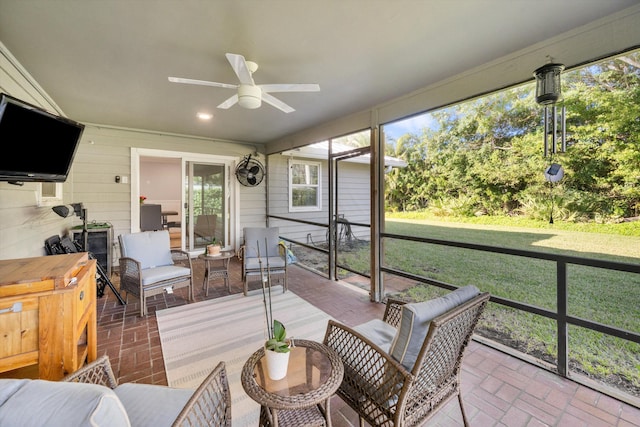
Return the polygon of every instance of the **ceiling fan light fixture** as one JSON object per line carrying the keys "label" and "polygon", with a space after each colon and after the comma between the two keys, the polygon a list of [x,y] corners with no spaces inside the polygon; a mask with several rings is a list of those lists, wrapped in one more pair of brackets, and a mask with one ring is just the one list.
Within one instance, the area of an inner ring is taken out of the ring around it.
{"label": "ceiling fan light fixture", "polygon": [[260,87],[256,86],[246,85],[240,85],[238,88],[238,103],[241,107],[249,109],[255,109],[261,107],[261,96],[262,92]]}
{"label": "ceiling fan light fixture", "polygon": [[238,79],[239,84],[232,84],[177,77],[169,77],[169,82],[205,86],[237,90],[237,93],[227,99],[216,107],[225,110],[237,104],[246,109],[256,109],[261,107],[262,101],[276,108],[285,113],[290,113],[296,110],[271,94],[273,92],[316,92],[320,90],[319,84],[310,84],[288,83],[256,85],[252,75],[258,68],[258,64],[251,61],[246,61],[242,55],[230,53],[226,53],[226,57]]}
{"label": "ceiling fan light fixture", "polygon": [[212,119],[213,115],[210,113],[202,112],[198,112],[197,115],[198,119],[206,121]]}

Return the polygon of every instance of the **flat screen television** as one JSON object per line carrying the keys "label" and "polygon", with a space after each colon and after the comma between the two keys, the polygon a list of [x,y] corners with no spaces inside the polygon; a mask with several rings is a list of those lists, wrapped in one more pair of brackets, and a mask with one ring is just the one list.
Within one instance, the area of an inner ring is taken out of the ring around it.
{"label": "flat screen television", "polygon": [[6,94],[2,93],[0,97],[0,146],[3,152],[0,156],[0,181],[6,181],[18,184],[24,182],[65,182],[69,172],[84,128],[83,124],[54,114]]}

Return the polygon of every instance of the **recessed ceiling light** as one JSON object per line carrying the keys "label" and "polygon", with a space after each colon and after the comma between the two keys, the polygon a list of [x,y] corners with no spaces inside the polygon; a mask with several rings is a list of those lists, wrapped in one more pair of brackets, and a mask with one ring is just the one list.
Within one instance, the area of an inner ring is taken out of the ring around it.
{"label": "recessed ceiling light", "polygon": [[212,114],[203,112],[198,112],[197,115],[198,118],[202,120],[210,120],[213,116]]}

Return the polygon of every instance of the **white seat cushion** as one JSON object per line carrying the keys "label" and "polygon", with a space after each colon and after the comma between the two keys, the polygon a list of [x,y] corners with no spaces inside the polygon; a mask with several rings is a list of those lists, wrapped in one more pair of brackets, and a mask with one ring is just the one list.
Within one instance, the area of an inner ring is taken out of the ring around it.
{"label": "white seat cushion", "polygon": [[430,322],[435,318],[473,298],[479,294],[479,290],[474,286],[470,285],[458,289],[442,297],[419,303],[411,303],[403,305],[400,324],[393,342],[390,349],[391,356],[410,371],[412,370],[429,329]]}
{"label": "white seat cushion", "polygon": [[143,286],[166,280],[182,277],[189,277],[192,271],[188,268],[176,265],[171,265],[169,266],[162,266],[154,268],[146,269],[141,270],[142,280]]}
{"label": "white seat cushion", "polygon": [[132,426],[137,427],[156,427],[171,426],[194,392],[194,390],[186,389],[180,389],[155,385],[131,383],[124,383],[115,388],[115,394],[119,397],[125,408],[129,416]]}
{"label": "white seat cushion", "polygon": [[131,425],[124,407],[112,389],[107,387],[93,384],[39,380],[25,380],[7,379],[0,381],[0,426],[43,427],[93,426],[98,427],[130,427]]}
{"label": "white seat cushion", "polygon": [[245,268],[248,270],[258,270],[262,268],[266,273],[267,267],[271,270],[276,269],[284,269],[285,265],[285,260],[281,257],[271,257],[251,258],[247,258],[245,264]]}

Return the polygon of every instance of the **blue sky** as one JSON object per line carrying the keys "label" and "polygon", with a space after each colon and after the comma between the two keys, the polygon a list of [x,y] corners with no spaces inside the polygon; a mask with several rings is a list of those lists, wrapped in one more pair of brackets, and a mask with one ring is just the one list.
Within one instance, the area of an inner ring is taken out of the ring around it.
{"label": "blue sky", "polygon": [[419,135],[422,133],[422,129],[431,125],[434,123],[430,114],[426,113],[386,125],[385,124],[384,129],[387,139],[392,139],[396,140],[403,135],[407,133],[411,133]]}

